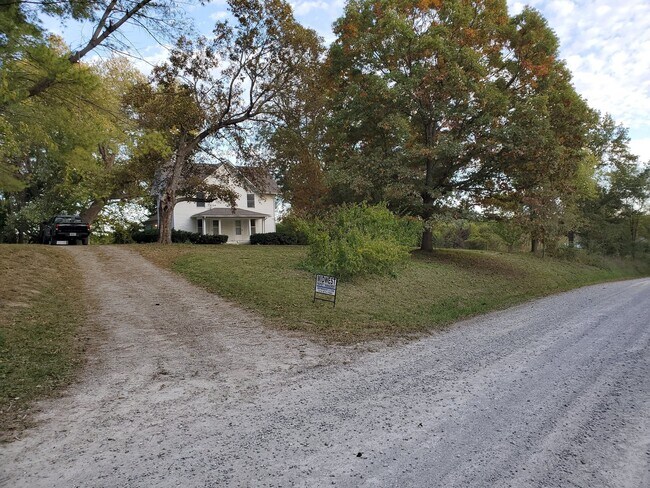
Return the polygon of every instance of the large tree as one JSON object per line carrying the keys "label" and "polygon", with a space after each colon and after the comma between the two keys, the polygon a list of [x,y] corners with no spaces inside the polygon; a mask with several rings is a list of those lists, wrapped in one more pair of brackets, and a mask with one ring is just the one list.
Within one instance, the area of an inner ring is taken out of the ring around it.
{"label": "large tree", "polygon": [[[524,97],[556,68],[557,41],[536,12],[526,10],[525,15],[509,18],[504,0],[436,0],[424,1],[392,0],[352,0],[347,4],[344,16],[334,25],[337,39],[331,47],[329,61],[336,86],[332,129],[337,135],[331,149],[330,166],[342,178],[341,184],[357,198],[387,200],[400,210],[419,216],[428,224],[450,199],[475,190],[483,190],[486,184],[504,173],[502,154],[513,117],[513,103],[516,98]],[[425,225],[421,249],[432,250],[431,225]]]}
{"label": "large tree", "polygon": [[128,119],[122,110],[120,100],[122,92],[140,76],[125,60],[114,59],[96,66],[80,64],[75,67],[77,81],[68,87],[64,97],[49,100],[39,97],[26,100],[12,108],[12,116],[3,135],[4,141],[9,142],[0,146],[0,159],[12,168],[9,174],[18,183],[13,186],[5,185],[0,191],[0,201],[7,215],[5,238],[9,240],[22,240],[38,229],[38,223],[58,212],[80,212],[90,224],[109,199],[131,196],[139,191],[129,155],[133,131],[129,129]]}
{"label": "large tree", "polygon": [[328,81],[322,66],[317,67],[311,66],[304,70],[298,81],[276,101],[278,123],[265,126],[261,132],[262,142],[265,146],[269,165],[280,187],[282,199],[289,204],[293,215],[314,215],[320,213],[330,200],[323,162],[323,152],[328,143],[325,139],[325,129],[329,115],[329,111],[326,85]]}
{"label": "large tree", "polygon": [[[182,10],[178,8],[174,0],[71,0],[53,1],[43,0],[29,1],[15,0],[0,4],[0,28],[5,35],[0,36],[0,81],[6,82],[0,101],[0,113],[7,112],[12,104],[44,93],[54,86],[69,83],[69,78],[75,74],[73,67],[92,51],[101,46],[121,52],[129,50],[130,45],[127,37],[116,35],[124,25],[128,24],[152,35],[169,36],[183,26]],[[54,51],[47,48],[49,34],[42,28],[41,15],[67,20],[87,22],[92,25],[91,33],[76,50]],[[14,65],[11,70],[1,69],[18,61],[31,66],[29,71],[16,70],[22,65]]]}
{"label": "large tree", "polygon": [[[62,103],[70,105],[71,110],[88,102],[81,94],[87,85],[86,69],[78,67],[85,56],[99,46],[118,51],[130,51],[129,38],[119,33],[127,23],[157,37],[176,34],[183,25],[182,14],[173,0],[154,1],[148,0],[74,0],[51,1],[43,0],[29,1],[15,0],[2,3],[0,9],[0,150],[10,151],[17,143],[16,127],[20,126],[25,113],[31,110],[33,105],[58,106]],[[43,28],[42,19],[44,15],[63,21],[77,21],[92,24],[89,36],[74,50]],[[18,168],[5,157],[0,157],[0,191],[15,191],[24,186],[24,182],[14,176]]]}
{"label": "large tree", "polygon": [[[540,242],[546,247],[573,230],[577,224],[576,205],[593,187],[592,181],[596,160],[586,149],[589,139],[589,132],[597,120],[596,115],[574,90],[568,70],[560,62],[555,62],[546,76],[513,97],[509,117],[509,124],[505,131],[499,156],[502,172],[486,183],[480,203],[488,206],[495,205],[498,209],[501,217],[512,218],[530,233],[531,241],[531,251],[536,251]],[[535,15],[532,11],[524,11],[519,17]]]}
{"label": "large tree", "polygon": [[[187,191],[184,175],[191,173],[191,167],[200,153],[204,151],[226,158],[223,152],[226,147],[237,148],[245,144],[247,132],[251,124],[266,123],[278,120],[278,107],[276,102],[298,81],[300,72],[312,66],[317,58],[319,49],[318,38],[313,32],[302,27],[294,20],[290,6],[281,0],[229,0],[229,7],[235,23],[217,22],[212,39],[200,38],[193,40],[182,37],[172,51],[168,62],[154,69],[150,84],[142,84],[134,91],[132,102],[143,128],[160,143],[153,151],[159,163],[154,186],[158,196],[161,221],[160,230],[160,243],[171,243],[173,209],[181,189]],[[227,182],[209,189],[211,198],[227,199],[229,195]]]}
{"label": "large tree", "polygon": [[636,256],[639,245],[638,239],[642,218],[650,213],[650,164],[641,162],[630,150],[628,131],[617,123],[608,115],[600,117],[599,123],[595,125],[590,135],[589,149],[596,163],[595,179],[596,191],[592,197],[583,199],[578,203],[581,214],[580,226],[576,229],[584,246],[591,250],[610,254],[629,255]]}

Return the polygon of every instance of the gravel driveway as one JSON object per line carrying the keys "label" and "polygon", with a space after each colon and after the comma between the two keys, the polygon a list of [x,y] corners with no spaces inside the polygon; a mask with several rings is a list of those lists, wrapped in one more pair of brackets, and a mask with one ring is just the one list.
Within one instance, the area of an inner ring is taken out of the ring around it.
{"label": "gravel driveway", "polygon": [[0,485],[10,487],[164,487],[261,486],[592,487],[649,487],[650,475],[650,279],[596,285],[463,322],[418,341],[390,347],[326,347],[294,335],[264,328],[259,319],[163,270],[122,247],[69,248],[85,271],[97,306],[93,317],[103,333],[80,381],[61,398],[43,402],[38,425],[19,440],[0,448]]}

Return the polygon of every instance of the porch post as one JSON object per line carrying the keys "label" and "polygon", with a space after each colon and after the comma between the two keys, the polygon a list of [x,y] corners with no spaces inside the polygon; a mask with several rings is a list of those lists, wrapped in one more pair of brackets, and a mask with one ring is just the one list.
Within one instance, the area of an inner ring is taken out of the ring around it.
{"label": "porch post", "polygon": [[205,235],[206,235],[206,219],[204,215],[202,218],[203,222],[202,229],[202,234]]}

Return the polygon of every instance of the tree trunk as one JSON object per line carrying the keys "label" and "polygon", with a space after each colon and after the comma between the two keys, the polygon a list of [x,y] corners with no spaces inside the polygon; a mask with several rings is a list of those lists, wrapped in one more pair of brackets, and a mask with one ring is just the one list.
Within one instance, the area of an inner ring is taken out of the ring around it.
{"label": "tree trunk", "polygon": [[538,239],[535,237],[531,237],[531,251],[532,253],[536,253],[538,248]]}
{"label": "tree trunk", "polygon": [[426,228],[425,226],[422,237],[421,248],[419,248],[423,251],[432,252],[433,248],[432,229],[430,228]]}
{"label": "tree trunk", "polygon": [[166,178],[164,189],[160,198],[160,206],[159,210],[160,214],[159,238],[158,243],[163,244],[171,244],[172,240],[173,216],[174,208],[176,204],[176,192],[181,176],[183,167],[185,164],[188,150],[183,137],[179,145],[182,149],[177,150],[176,155],[170,163],[169,172]]}
{"label": "tree trunk", "polygon": [[[433,252],[433,245],[432,230],[429,222],[433,214],[433,210],[434,198],[432,194],[434,162],[430,156],[426,156],[425,188],[421,195],[423,203],[422,216],[425,226],[422,237],[421,248],[422,251]],[[423,124],[425,145],[432,148],[434,144],[434,124],[430,122]]]}
{"label": "tree trunk", "polygon": [[173,213],[176,201],[174,188],[167,188],[164,192],[160,199],[160,207],[159,209],[160,215],[159,238],[158,243],[163,244],[172,244]]}
{"label": "tree trunk", "polygon": [[573,231],[569,231],[568,234],[567,234],[569,247],[574,247],[575,241],[575,232]]}
{"label": "tree trunk", "polygon": [[631,248],[631,255],[633,260],[637,259],[636,258],[636,242],[638,235],[638,229],[640,221],[639,215],[632,214],[630,217],[630,226]]}
{"label": "tree trunk", "polygon": [[106,201],[103,199],[99,199],[94,201],[87,209],[81,212],[80,216],[83,222],[90,224],[92,224],[97,217],[100,212],[102,211],[106,204]]}

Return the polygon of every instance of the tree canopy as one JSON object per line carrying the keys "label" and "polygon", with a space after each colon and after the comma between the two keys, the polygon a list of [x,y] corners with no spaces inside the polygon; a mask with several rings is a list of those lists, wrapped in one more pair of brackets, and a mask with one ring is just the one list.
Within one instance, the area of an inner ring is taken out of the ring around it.
{"label": "tree canopy", "polygon": [[[630,152],[628,132],[606,115],[597,114],[575,91],[569,70],[559,57],[557,38],[540,13],[529,7],[511,16],[504,0],[349,0],[334,27],[336,38],[327,49],[316,34],[295,21],[290,4],[282,0],[228,0],[229,20],[216,22],[211,36],[197,36],[185,29],[175,1],[104,0],[100,1],[10,2],[0,5],[0,223],[5,240],[21,240],[33,232],[36,224],[54,211],[76,211],[92,222],[110,201],[154,198],[161,216],[160,242],[170,243],[173,209],[180,199],[192,199],[200,190],[202,197],[235,203],[230,180],[207,186],[201,161],[243,161],[272,168],[295,215],[324,215],[329,207],[352,203],[385,204],[393,213],[412,216],[423,223],[422,250],[433,249],[436,224],[459,216],[500,221],[495,228],[512,249],[524,232],[530,237],[532,250],[556,248],[567,235],[570,245],[577,234],[586,248],[601,252],[636,255],[642,244],[648,207],[650,170]],[[85,57],[100,46],[117,51],[125,48],[118,31],[127,23],[174,41],[168,57],[146,77],[117,55],[100,64],[86,64]],[[94,26],[82,46],[73,49],[41,27],[42,14],[88,22]]]}

